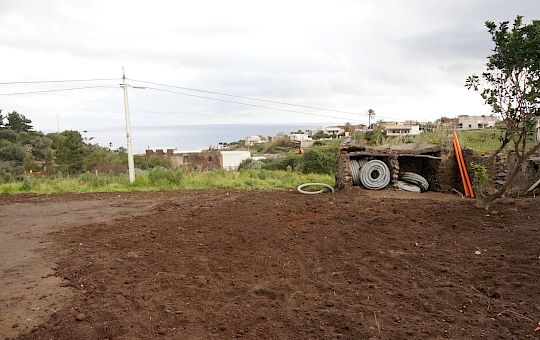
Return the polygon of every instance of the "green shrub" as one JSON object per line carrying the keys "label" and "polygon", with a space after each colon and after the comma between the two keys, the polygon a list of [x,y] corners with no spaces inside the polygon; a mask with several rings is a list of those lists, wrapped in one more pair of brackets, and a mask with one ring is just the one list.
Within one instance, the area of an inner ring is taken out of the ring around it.
{"label": "green shrub", "polygon": [[21,184],[20,186],[20,190],[24,192],[30,191],[32,188],[32,184],[29,179],[25,179]]}
{"label": "green shrub", "polygon": [[369,143],[378,145],[382,144],[384,140],[386,135],[382,128],[380,127],[376,127],[371,131],[367,131],[365,134],[365,138]]}
{"label": "green shrub", "polygon": [[88,172],[85,173],[78,176],[78,180],[82,183],[87,185],[92,188],[96,188],[106,186],[111,183],[115,181],[115,177],[110,175],[96,175],[92,173]]}
{"label": "green shrub", "polygon": [[487,168],[483,165],[476,163],[473,162],[471,165],[472,171],[475,177],[479,183],[485,183],[489,181],[489,177],[488,173]]}
{"label": "green shrub", "polygon": [[306,174],[309,173],[334,174],[336,171],[338,156],[338,149],[334,147],[326,147],[322,148],[314,148],[309,150],[302,156],[298,162],[297,169],[299,171]]}
{"label": "green shrub", "polygon": [[294,153],[290,153],[283,157],[269,158],[262,160],[263,164],[263,169],[272,170],[287,170],[288,167],[291,167],[294,171],[297,167],[298,162],[301,157],[301,155]]}
{"label": "green shrub", "polygon": [[184,172],[182,170],[174,171],[167,169],[163,167],[158,166],[149,170],[148,174],[149,180],[152,185],[162,186],[177,185],[181,184],[184,176]]}

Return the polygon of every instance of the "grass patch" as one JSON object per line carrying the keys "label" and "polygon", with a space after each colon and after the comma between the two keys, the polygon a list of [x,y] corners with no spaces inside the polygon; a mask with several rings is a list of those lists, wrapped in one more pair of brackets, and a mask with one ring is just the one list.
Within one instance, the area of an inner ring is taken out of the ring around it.
{"label": "grass patch", "polygon": [[[504,130],[492,128],[486,128],[488,129],[476,130],[466,130],[457,132],[461,146],[472,149],[476,152],[482,154],[493,152],[499,148],[502,142],[502,138],[504,135]],[[397,145],[403,143],[429,143],[441,145],[449,141],[451,144],[452,132],[448,131],[441,131],[437,132],[424,132],[418,135],[401,137],[383,137],[383,144]],[[528,148],[535,146],[534,136],[529,136],[527,143]],[[509,145],[510,149],[513,146]]]}
{"label": "grass patch", "polygon": [[20,193],[32,193],[45,194],[74,192],[78,193],[89,192],[116,192],[139,191],[175,190],[184,189],[280,189],[295,188],[302,183],[311,182],[321,182],[334,186],[334,176],[323,174],[304,174],[296,172],[276,170],[245,169],[238,172],[219,170],[207,172],[187,172],[183,170],[174,171],[158,167],[150,170],[138,171],[135,182],[131,184],[126,174],[114,175],[98,175],[87,173],[77,176],[73,176],[53,178],[28,178],[21,182],[13,182],[0,184],[0,194],[5,195]]}

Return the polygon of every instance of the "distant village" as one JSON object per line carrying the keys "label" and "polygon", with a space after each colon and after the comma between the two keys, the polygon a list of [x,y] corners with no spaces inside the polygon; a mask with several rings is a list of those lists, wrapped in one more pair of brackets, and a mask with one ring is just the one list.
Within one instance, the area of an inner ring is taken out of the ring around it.
{"label": "distant village", "polygon": [[[247,136],[241,141],[229,143],[220,143],[207,149],[199,151],[180,151],[175,148],[168,147],[148,148],[146,152],[146,157],[163,157],[168,158],[173,169],[184,167],[191,170],[212,170],[216,169],[237,170],[243,160],[250,159],[260,159],[266,156],[258,155],[252,150],[259,144],[269,143],[279,138],[286,139],[300,149],[312,147],[317,140],[322,140],[351,137],[356,133],[365,133],[377,129],[382,130],[388,137],[401,137],[412,136],[427,132],[432,132],[458,130],[470,130],[492,128],[501,119],[493,116],[481,116],[461,115],[456,118],[449,118],[443,117],[433,122],[404,121],[400,122],[393,121],[389,122],[380,121],[369,126],[362,124],[354,125],[350,124],[333,126],[324,126],[316,130],[301,130],[275,136],[261,136],[257,135]],[[540,139],[540,118],[536,127]]]}

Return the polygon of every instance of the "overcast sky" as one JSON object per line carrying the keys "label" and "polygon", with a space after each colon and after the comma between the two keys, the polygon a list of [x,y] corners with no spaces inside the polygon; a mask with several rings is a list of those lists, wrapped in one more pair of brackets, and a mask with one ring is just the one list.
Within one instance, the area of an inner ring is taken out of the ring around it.
{"label": "overcast sky", "polygon": [[[133,126],[144,127],[206,123],[275,123],[366,122],[365,112],[372,107],[379,118],[432,120],[442,115],[490,114],[479,95],[463,88],[465,78],[474,72],[481,73],[493,43],[483,24],[487,20],[513,20],[517,14],[524,15],[526,22],[540,17],[540,0],[464,0],[442,1],[429,0],[317,1],[236,1],[109,1],[0,0],[0,82],[59,79],[120,78],[123,64],[128,78],[359,113],[355,115],[288,107],[265,103],[256,104],[338,117],[330,118],[275,111],[189,97],[147,89],[129,89]],[[123,127],[123,97],[116,81],[37,85],[0,85],[0,93],[97,85],[112,85],[108,88],[30,95],[0,96],[0,108],[6,111],[16,110],[30,117],[38,130],[56,131],[58,113],[61,128],[96,131]]]}

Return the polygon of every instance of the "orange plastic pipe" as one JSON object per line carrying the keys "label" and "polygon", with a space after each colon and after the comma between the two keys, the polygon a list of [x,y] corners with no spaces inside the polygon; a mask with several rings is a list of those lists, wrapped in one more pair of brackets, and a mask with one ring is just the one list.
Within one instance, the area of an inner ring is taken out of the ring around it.
{"label": "orange plastic pipe", "polygon": [[[459,147],[459,151],[460,156],[463,166],[466,180],[466,184],[467,183],[470,195],[470,197],[474,197],[474,194],[471,182],[468,171],[467,170],[466,164],[463,157],[461,147]],[[457,138],[457,133],[456,136],[456,142],[458,145],[459,146],[459,141]]]}
{"label": "orange plastic pipe", "polygon": [[454,130],[454,134],[453,143],[454,149],[459,168],[462,181],[465,193],[465,196],[468,197],[470,196],[467,184],[465,179],[463,165],[459,156],[459,146],[457,143],[455,131]]}
{"label": "orange plastic pipe", "polygon": [[462,152],[456,132],[454,131],[455,140],[458,147],[458,152],[462,163],[465,176],[465,182],[468,188],[469,193],[470,197],[474,197],[474,193],[472,187],[472,186],[465,162],[463,157]]}

